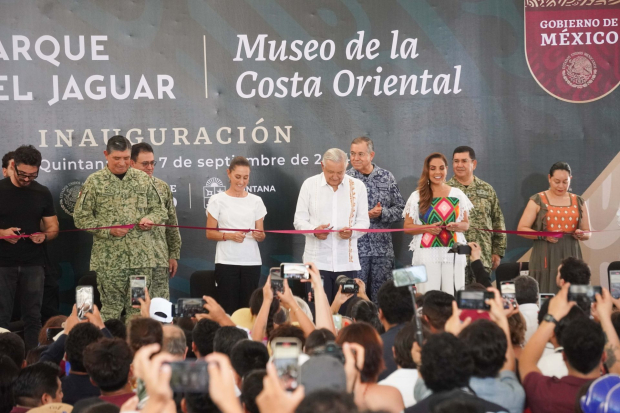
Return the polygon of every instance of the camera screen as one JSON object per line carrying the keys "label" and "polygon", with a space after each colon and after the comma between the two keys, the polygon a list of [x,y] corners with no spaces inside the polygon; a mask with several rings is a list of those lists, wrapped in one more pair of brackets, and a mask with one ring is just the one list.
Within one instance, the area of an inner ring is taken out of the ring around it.
{"label": "camera screen", "polygon": [[177,311],[179,317],[195,317],[195,315],[201,313],[205,313],[206,311],[203,306],[205,303],[203,299],[195,298],[187,298],[178,300]]}
{"label": "camera screen", "polygon": [[462,309],[480,310],[485,309],[489,309],[485,302],[485,292],[481,291],[459,291],[459,296],[458,307]]}
{"label": "camera screen", "polygon": [[209,385],[208,367],[208,363],[202,361],[194,362],[182,361],[184,362],[174,362],[170,363],[172,373],[170,381],[171,389],[176,392],[186,392],[207,393]]}
{"label": "camera screen", "polygon": [[131,295],[132,305],[139,305],[140,303],[137,298],[145,299],[145,294],[144,290],[146,286],[146,280],[144,276],[137,276],[135,277],[131,277],[130,280]]}
{"label": "camera screen", "polygon": [[281,269],[281,277],[288,279],[295,279],[299,280],[304,279],[309,279],[308,266],[304,264],[294,264],[289,263],[285,264],[282,264]]}
{"label": "camera screen", "polygon": [[510,283],[501,283],[501,290],[502,294],[514,294],[516,293],[515,288],[515,284],[512,282],[508,282]]}
{"label": "camera screen", "polygon": [[609,275],[610,279],[610,291],[613,298],[620,298],[620,271],[610,271]]}
{"label": "camera screen", "polygon": [[82,287],[77,287],[76,292],[76,305],[78,318],[84,319],[87,312],[92,312],[93,308],[93,288],[90,286],[84,286]]}
{"label": "camera screen", "polygon": [[293,390],[297,388],[299,380],[299,371],[300,371],[298,359],[300,350],[295,342],[276,342],[274,352],[274,362],[278,375],[283,383],[286,390]]}
{"label": "camera screen", "polygon": [[412,285],[427,282],[427,277],[426,268],[423,264],[418,266],[412,266],[394,270],[393,269],[392,274],[394,281],[394,285],[398,287]]}

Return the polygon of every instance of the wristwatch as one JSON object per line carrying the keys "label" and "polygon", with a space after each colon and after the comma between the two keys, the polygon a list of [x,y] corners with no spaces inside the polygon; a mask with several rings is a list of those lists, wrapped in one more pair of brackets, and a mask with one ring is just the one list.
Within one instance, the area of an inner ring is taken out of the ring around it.
{"label": "wristwatch", "polygon": [[556,320],[551,314],[547,314],[543,317],[543,321],[549,322],[553,323],[557,325],[558,324],[558,320]]}

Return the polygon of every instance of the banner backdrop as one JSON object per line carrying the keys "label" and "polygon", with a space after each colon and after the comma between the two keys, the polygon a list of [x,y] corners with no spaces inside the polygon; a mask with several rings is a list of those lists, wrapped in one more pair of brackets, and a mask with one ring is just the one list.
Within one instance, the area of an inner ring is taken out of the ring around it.
{"label": "banner backdrop", "polygon": [[[406,199],[415,188],[425,156],[437,150],[450,157],[455,146],[470,145],[478,152],[476,175],[495,186],[509,229],[515,229],[529,196],[548,187],[546,176],[552,163],[563,159],[573,167],[573,191],[582,195],[620,151],[619,93],[614,93],[580,106],[556,99],[542,90],[530,73],[525,56],[524,1],[493,0],[449,1],[441,0],[361,1],[211,0],[163,1],[159,0],[20,1],[0,0],[0,152],[4,153],[26,143],[38,147],[44,158],[39,179],[55,196],[61,229],[73,228],[72,211],[80,186],[89,174],[105,166],[103,152],[107,138],[122,133],[134,143],[145,141],[153,145],[157,162],[155,175],[171,184],[181,225],[205,225],[205,205],[212,194],[227,188],[226,165],[234,155],[248,156],[253,166],[248,190],[262,197],[267,208],[265,229],[291,229],[298,192],[304,179],[320,172],[320,156],[330,146],[348,151],[351,139],[364,135],[375,140],[376,164],[393,172]],[[62,268],[63,303],[70,304],[77,279],[88,271],[91,235],[67,232],[49,245],[50,253]],[[190,274],[196,270],[214,268],[215,242],[207,241],[203,231],[182,230],[183,244],[179,273],[171,283],[173,297],[188,294]],[[260,247],[265,271],[283,261],[300,261],[305,237],[271,234]],[[617,181],[601,195],[613,203],[599,201],[609,228],[617,229],[618,196],[608,197]],[[515,260],[531,247],[528,240],[509,235],[506,261]],[[410,264],[409,236],[394,233],[398,266]],[[620,259],[620,246],[609,234],[593,235],[612,241],[610,261]],[[607,60],[618,74],[618,54]],[[605,27],[605,33],[617,33],[618,25]],[[604,271],[601,261],[591,265]]]}

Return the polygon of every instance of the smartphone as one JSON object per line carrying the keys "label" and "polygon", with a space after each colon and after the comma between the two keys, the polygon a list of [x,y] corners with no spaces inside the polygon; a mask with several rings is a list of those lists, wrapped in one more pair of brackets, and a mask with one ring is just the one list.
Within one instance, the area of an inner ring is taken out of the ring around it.
{"label": "smartphone", "polygon": [[336,330],[339,331],[342,329],[343,325],[343,319],[342,315],[338,314],[335,314],[331,317],[333,317],[333,320]]}
{"label": "smartphone", "polygon": [[170,386],[173,392],[182,393],[208,393],[209,389],[209,384],[208,363],[202,360],[197,361],[184,361],[170,362],[171,371]]}
{"label": "smartphone", "polygon": [[539,308],[542,308],[542,305],[548,300],[555,296],[555,294],[551,293],[539,293]]}
{"label": "smartphone", "polygon": [[57,335],[63,331],[64,331],[64,328],[62,327],[52,327],[47,329],[46,330],[46,339],[49,341],[53,341],[55,336]]}
{"label": "smartphone", "polygon": [[94,300],[93,295],[93,286],[76,286],[76,300],[77,314],[79,319],[82,320],[86,319],[86,313],[90,312],[91,314],[93,311]]}
{"label": "smartphone", "polygon": [[616,299],[620,298],[620,270],[612,270],[614,271],[609,271],[609,282],[610,292],[613,298]]}
{"label": "smartphone", "polygon": [[392,276],[394,281],[394,286],[399,287],[410,286],[415,284],[427,282],[427,276],[426,267],[423,265],[418,265],[392,270]]}
{"label": "smartphone", "polygon": [[281,277],[285,279],[306,280],[310,279],[308,270],[309,266],[304,264],[298,263],[282,263],[280,269]]}
{"label": "smartphone", "polygon": [[269,273],[269,274],[272,278],[276,277],[278,278],[282,278],[281,275],[281,268],[279,267],[271,267]]}
{"label": "smartphone", "polygon": [[145,291],[146,285],[146,277],[143,275],[136,275],[130,277],[130,281],[131,301],[132,305],[140,306],[139,298],[146,299]]}
{"label": "smartphone", "polygon": [[275,297],[277,297],[277,292],[284,294],[284,280],[281,278],[276,278],[272,277],[271,280],[271,287]]}
{"label": "smartphone", "polygon": [[516,296],[515,283],[512,281],[505,281],[500,283],[500,291],[504,300],[504,308],[507,309],[511,306],[516,309]]}
{"label": "smartphone", "polygon": [[204,307],[206,303],[205,299],[197,298],[179,298],[177,302],[176,315],[179,317],[187,317],[191,318],[200,313],[209,313]]}
{"label": "smartphone", "polygon": [[457,291],[457,295],[456,297],[458,308],[462,309],[471,310],[489,310],[490,306],[486,304],[486,300],[495,298],[493,292],[485,291],[462,291]]}
{"label": "smartphone", "polygon": [[597,293],[602,295],[602,286],[578,285],[574,285],[570,285],[568,295],[568,301],[574,301],[584,303],[592,303],[596,301],[595,296]]}
{"label": "smartphone", "polygon": [[299,339],[291,337],[282,337],[274,339],[271,343],[273,356],[273,362],[276,368],[278,375],[286,390],[291,391],[295,390],[298,386],[300,378],[300,368],[298,358],[302,351],[302,346]]}

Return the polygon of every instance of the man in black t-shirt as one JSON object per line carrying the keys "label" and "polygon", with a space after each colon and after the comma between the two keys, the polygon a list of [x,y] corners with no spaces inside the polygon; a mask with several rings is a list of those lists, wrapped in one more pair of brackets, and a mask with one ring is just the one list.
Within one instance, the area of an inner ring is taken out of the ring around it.
{"label": "man in black t-shirt", "polygon": [[8,238],[0,239],[0,327],[8,328],[13,309],[16,291],[20,291],[19,301],[21,305],[22,319],[25,325],[24,337],[27,349],[37,347],[38,335],[41,328],[41,305],[43,292],[45,260],[42,243],[56,237],[58,233],[58,221],[55,213],[52,196],[48,188],[34,181],[38,176],[41,160],[41,153],[30,144],[17,149],[9,166],[13,173],[8,177],[0,181],[0,237],[5,237],[24,234],[29,236],[20,238]]}

